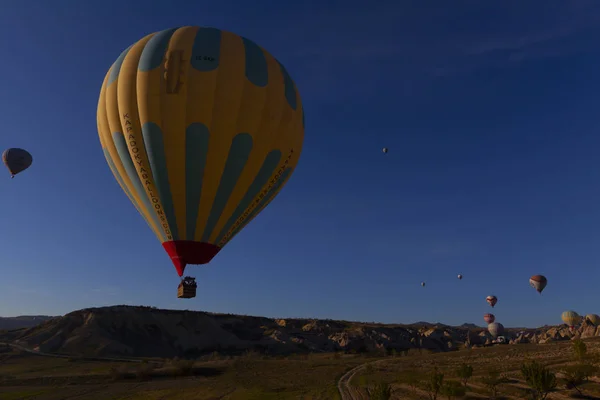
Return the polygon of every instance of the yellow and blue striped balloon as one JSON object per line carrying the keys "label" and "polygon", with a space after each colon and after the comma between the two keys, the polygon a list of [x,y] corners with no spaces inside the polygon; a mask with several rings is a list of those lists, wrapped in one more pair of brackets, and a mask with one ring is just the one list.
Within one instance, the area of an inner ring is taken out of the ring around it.
{"label": "yellow and blue striped balloon", "polygon": [[186,264],[206,264],[242,229],[272,201],[289,179],[298,162],[304,138],[304,114],[298,90],[285,68],[273,56],[250,40],[222,30],[199,27],[181,27],[150,34],[122,52],[106,75],[100,94],[97,113],[98,131],[105,157],[117,181],[159,239],[182,277]]}

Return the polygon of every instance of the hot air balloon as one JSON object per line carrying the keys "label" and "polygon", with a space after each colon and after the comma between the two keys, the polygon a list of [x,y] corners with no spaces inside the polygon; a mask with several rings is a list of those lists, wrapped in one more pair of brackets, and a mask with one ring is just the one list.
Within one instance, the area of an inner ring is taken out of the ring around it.
{"label": "hot air balloon", "polygon": [[388,152],[388,148],[385,148],[385,146],[382,150],[384,154],[387,154]]}
{"label": "hot air balloon", "polygon": [[457,276],[459,280],[462,280],[463,277],[462,274],[458,274],[458,276]]}
{"label": "hot air balloon", "polygon": [[31,154],[27,151],[23,149],[17,148],[9,148],[3,152],[2,156],[2,160],[5,165],[8,169],[10,173],[12,178],[19,173],[30,167],[32,163],[33,159]]}
{"label": "hot air balloon", "polygon": [[285,67],[268,52],[251,41],[232,33],[212,28],[186,26],[150,34],[123,51],[106,74],[100,93],[97,114],[98,132],[105,157],[117,181],[151,228],[170,257],[180,278],[188,264],[206,264],[272,201],[289,179],[297,164],[302,149],[304,134],[304,114],[298,90]]}
{"label": "hot air balloon", "polygon": [[493,308],[497,302],[497,297],[493,295],[486,297],[486,300],[490,305]]}
{"label": "hot air balloon", "polygon": [[421,282],[421,286],[424,287],[425,286],[425,282]]}
{"label": "hot air balloon", "polygon": [[585,320],[589,323],[595,326],[597,326],[599,323],[600,325],[600,316],[599,316],[596,314],[588,314],[585,316]]}
{"label": "hot air balloon", "polygon": [[539,293],[541,294],[547,284],[547,279],[545,276],[541,275],[533,275],[529,280],[530,285]]}
{"label": "hot air balloon", "polygon": [[566,311],[562,313],[561,317],[563,322],[570,327],[571,330],[574,330],[574,327],[579,323],[581,319],[580,315],[573,311]]}
{"label": "hot air balloon", "polygon": [[494,322],[495,321],[495,317],[494,315],[490,313],[486,313],[483,318],[484,318],[484,320],[488,325]]}
{"label": "hot air balloon", "polygon": [[503,334],[504,330],[504,329],[503,325],[499,323],[493,322],[488,325],[488,331],[493,338],[495,339],[499,336]]}

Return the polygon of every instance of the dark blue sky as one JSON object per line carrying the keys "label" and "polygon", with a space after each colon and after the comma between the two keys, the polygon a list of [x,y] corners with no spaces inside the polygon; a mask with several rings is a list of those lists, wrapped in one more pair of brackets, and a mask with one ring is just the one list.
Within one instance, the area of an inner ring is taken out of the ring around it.
{"label": "dark blue sky", "polygon": [[[60,314],[84,307],[117,304],[139,304],[269,316],[297,316],[391,322],[438,321],[457,325],[466,321],[483,324],[482,315],[491,310],[484,301],[489,293],[500,298],[494,312],[498,321],[509,326],[560,323],[560,313],[570,308],[580,313],[599,313],[600,211],[599,127],[600,3],[593,1],[494,2],[342,1],[289,3],[278,1],[54,1],[38,0],[4,5],[0,18],[3,87],[0,93],[1,147],[27,147],[35,157],[33,167],[13,180],[1,178],[3,227],[0,231],[0,315]],[[286,65],[302,96],[306,115],[305,143],[298,169],[278,198],[207,266],[190,268],[200,282],[198,298],[179,302],[174,291],[179,280],[167,254],[115,181],[103,157],[96,128],[96,105],[104,74],[123,49],[149,33],[182,25],[212,26],[252,38]],[[528,286],[529,275],[546,274],[550,282],[542,297]],[[276,229],[285,219],[286,230]]]}

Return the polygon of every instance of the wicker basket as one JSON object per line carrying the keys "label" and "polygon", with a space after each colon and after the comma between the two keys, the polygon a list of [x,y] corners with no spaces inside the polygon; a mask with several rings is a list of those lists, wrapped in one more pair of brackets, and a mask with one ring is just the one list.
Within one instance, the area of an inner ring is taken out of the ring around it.
{"label": "wicker basket", "polygon": [[177,297],[180,298],[194,298],[196,295],[196,287],[187,285],[186,286],[183,282],[179,284],[178,289],[178,293]]}

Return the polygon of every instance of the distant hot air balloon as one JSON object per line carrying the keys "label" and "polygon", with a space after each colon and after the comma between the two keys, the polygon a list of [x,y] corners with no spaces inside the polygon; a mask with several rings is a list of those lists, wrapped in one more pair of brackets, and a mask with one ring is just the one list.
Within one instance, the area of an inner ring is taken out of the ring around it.
{"label": "distant hot air balloon", "polygon": [[268,52],[251,41],[232,33],[211,28],[185,26],[150,34],[123,51],[107,73],[100,93],[97,114],[98,132],[105,157],[116,179],[161,242],[181,277],[187,264],[207,264],[234,237],[271,202],[288,181],[298,162],[304,140],[304,114],[298,90],[284,66]]}
{"label": "distant hot air balloon", "polygon": [[458,276],[457,276],[459,280],[462,280],[463,277],[462,274],[458,274]]}
{"label": "distant hot air balloon", "polygon": [[580,323],[581,317],[579,314],[573,311],[566,311],[562,313],[561,317],[563,322],[570,327],[572,331],[576,325]]}
{"label": "distant hot air balloon", "polygon": [[499,336],[503,335],[504,331],[504,329],[503,325],[499,323],[493,322],[488,325],[488,331],[493,338],[495,339]]}
{"label": "distant hot air balloon", "polygon": [[384,154],[387,154],[388,152],[388,148],[385,148],[385,146],[382,150]]}
{"label": "distant hot air balloon", "polygon": [[494,322],[495,321],[495,317],[494,315],[490,313],[486,313],[483,318],[484,318],[484,320],[488,325]]}
{"label": "distant hot air balloon", "polygon": [[600,325],[600,316],[596,314],[588,314],[585,316],[585,320],[589,323],[595,326],[597,326],[599,323]]}
{"label": "distant hot air balloon", "polygon": [[493,295],[486,297],[486,300],[490,305],[493,308],[497,302],[497,297]]}
{"label": "distant hot air balloon", "polygon": [[31,154],[27,151],[23,149],[17,148],[9,148],[3,152],[2,156],[2,160],[5,165],[8,169],[10,173],[12,179],[17,174],[23,171],[31,166],[33,159]]}
{"label": "distant hot air balloon", "polygon": [[425,282],[421,282],[421,286],[424,287],[425,286]]}
{"label": "distant hot air balloon", "polygon": [[539,293],[541,294],[547,284],[547,279],[545,276],[541,275],[533,275],[529,280],[530,285]]}

